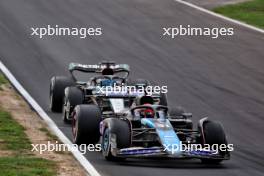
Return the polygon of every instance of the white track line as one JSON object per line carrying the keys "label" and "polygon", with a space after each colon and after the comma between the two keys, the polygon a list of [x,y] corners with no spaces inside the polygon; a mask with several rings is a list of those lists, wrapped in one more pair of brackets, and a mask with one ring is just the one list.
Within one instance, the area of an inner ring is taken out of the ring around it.
{"label": "white track line", "polygon": [[244,27],[260,32],[264,34],[264,30],[253,26],[242,22],[240,21],[229,18],[222,15],[218,14],[206,9],[193,4],[182,0],[174,0],[174,1],[188,6],[194,8],[198,10],[214,16],[228,21]]}
{"label": "white track line", "polygon": [[[48,126],[55,134],[64,144],[72,144],[72,143],[62,132],[56,125],[54,122],[46,113],[40,106],[30,95],[16,79],[13,75],[4,64],[0,61],[0,69],[3,73],[9,80],[12,84],[20,93],[33,108],[40,116],[46,123]],[[71,151],[74,156],[84,168],[90,176],[100,176],[100,175],[88,160],[78,151]]]}

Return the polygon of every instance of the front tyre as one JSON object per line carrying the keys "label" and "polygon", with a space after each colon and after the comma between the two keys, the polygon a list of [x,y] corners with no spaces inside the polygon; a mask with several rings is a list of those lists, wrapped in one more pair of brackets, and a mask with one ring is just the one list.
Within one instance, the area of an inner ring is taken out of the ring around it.
{"label": "front tyre", "polygon": [[64,100],[63,107],[63,112],[62,117],[64,122],[66,123],[70,123],[72,119],[72,113],[75,107],[76,106],[82,104],[84,100],[84,95],[81,89],[77,87],[67,87],[65,90]]}
{"label": "front tyre", "polygon": [[130,147],[131,143],[131,131],[129,123],[127,121],[118,119],[110,119],[107,124],[107,126],[104,130],[102,137],[102,152],[106,160],[113,161],[118,161],[123,160],[126,158],[122,158],[113,156],[111,152],[112,148],[112,142],[114,141],[111,141],[112,137],[115,137],[115,140],[117,149],[127,148]]}
{"label": "front tyre", "polygon": [[[217,122],[211,121],[206,121],[203,125],[204,136],[205,144],[209,144],[211,147],[213,144],[217,144],[219,146],[222,144],[227,145],[227,141],[225,133],[223,128],[221,124]],[[222,162],[224,160],[220,159],[201,159],[202,163],[209,164],[218,164]],[[220,151],[218,151],[220,155],[225,156],[227,153],[229,156],[229,152],[228,151],[224,152],[219,150]]]}
{"label": "front tyre", "polygon": [[98,106],[96,105],[77,105],[74,110],[73,115],[72,124],[73,142],[78,145],[83,144],[94,144],[98,142],[100,137],[99,127],[101,119],[101,112]]}
{"label": "front tyre", "polygon": [[61,112],[62,110],[63,100],[64,94],[64,90],[66,87],[75,85],[75,83],[73,79],[67,77],[61,76],[55,76],[51,78],[50,85],[50,107],[51,111],[56,112]]}
{"label": "front tyre", "polygon": [[102,146],[102,152],[104,156],[107,159],[105,160],[112,161],[113,161],[117,159],[117,158],[112,155],[111,150],[111,137],[109,128],[106,128],[104,131],[103,135],[102,136],[102,143],[101,148]]}

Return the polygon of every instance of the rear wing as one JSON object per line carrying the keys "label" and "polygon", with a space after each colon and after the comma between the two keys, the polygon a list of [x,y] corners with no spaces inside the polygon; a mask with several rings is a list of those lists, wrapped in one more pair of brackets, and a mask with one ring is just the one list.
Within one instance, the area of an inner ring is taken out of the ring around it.
{"label": "rear wing", "polygon": [[127,72],[128,74],[130,70],[129,65],[125,64],[116,64],[112,63],[110,64],[106,63],[102,63],[93,65],[89,65],[77,63],[70,63],[69,66],[69,70],[72,74],[73,71],[78,71],[92,73],[100,73],[106,68],[108,68],[113,69],[114,73],[123,72]]}
{"label": "rear wing", "polygon": [[129,70],[129,65],[125,64],[116,64],[113,62],[102,62],[102,63],[91,65],[82,64],[78,63],[70,63],[69,66],[69,71],[75,81],[76,79],[73,73],[75,71],[77,71],[89,73],[97,73],[102,74],[104,69],[111,69],[113,73],[114,74],[119,73],[123,73],[125,74],[121,77],[126,80],[129,74],[130,68]]}
{"label": "rear wing", "polygon": [[76,63],[70,63],[69,66],[69,70],[71,73],[76,70],[76,71],[87,72],[93,73],[99,71],[99,67],[100,69],[99,65],[87,65]]}

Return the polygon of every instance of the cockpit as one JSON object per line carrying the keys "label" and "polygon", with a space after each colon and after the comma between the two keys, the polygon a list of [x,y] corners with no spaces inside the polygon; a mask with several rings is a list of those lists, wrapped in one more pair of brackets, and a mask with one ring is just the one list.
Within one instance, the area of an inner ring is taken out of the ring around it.
{"label": "cockpit", "polygon": [[131,113],[134,117],[134,118],[138,119],[145,118],[153,118],[162,119],[166,119],[167,117],[168,108],[166,106],[156,105],[144,104],[146,105],[137,106],[131,109]]}

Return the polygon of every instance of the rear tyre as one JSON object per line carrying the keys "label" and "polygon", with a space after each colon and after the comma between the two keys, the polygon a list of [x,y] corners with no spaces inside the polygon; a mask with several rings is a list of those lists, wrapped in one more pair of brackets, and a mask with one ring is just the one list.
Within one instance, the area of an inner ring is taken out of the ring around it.
{"label": "rear tyre", "polygon": [[130,147],[131,143],[131,132],[129,124],[126,121],[118,119],[111,119],[111,120],[108,127],[106,127],[103,133],[102,140],[102,152],[106,160],[113,161],[118,161],[126,159],[124,158],[116,157],[112,155],[111,150],[111,139],[112,135],[115,135],[116,139],[116,147],[119,149],[126,148]]}
{"label": "rear tyre", "polygon": [[66,123],[70,123],[72,118],[72,113],[75,107],[75,106],[79,105],[83,103],[84,97],[82,90],[76,87],[68,87],[65,89],[65,93],[63,107],[63,113],[62,117],[64,122]]}
{"label": "rear tyre", "polygon": [[62,110],[63,100],[64,94],[64,90],[66,87],[75,85],[75,83],[73,79],[67,77],[61,76],[55,76],[51,78],[50,85],[50,107],[51,111],[56,112],[61,112]]}
{"label": "rear tyre", "polygon": [[73,142],[79,145],[82,144],[94,144],[98,142],[100,137],[99,127],[101,119],[101,113],[99,107],[96,105],[77,105],[74,110],[73,115],[72,126],[73,138]]}
{"label": "rear tyre", "polygon": [[[225,133],[223,128],[221,124],[217,122],[209,121],[208,121],[203,124],[203,128],[204,134],[205,144],[209,144],[211,147],[213,144],[217,144],[219,145],[223,144],[227,145],[227,142]],[[202,163],[209,164],[218,164],[222,162],[222,159],[201,159]],[[218,152],[222,155],[224,155],[227,153],[225,152],[220,151]]]}

